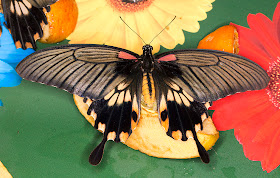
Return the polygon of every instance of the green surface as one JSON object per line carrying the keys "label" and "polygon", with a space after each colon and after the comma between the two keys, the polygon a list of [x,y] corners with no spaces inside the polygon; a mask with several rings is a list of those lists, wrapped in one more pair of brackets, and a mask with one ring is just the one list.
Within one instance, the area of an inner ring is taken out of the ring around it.
{"label": "green surface", "polygon": [[[209,152],[211,161],[209,164],[203,164],[200,159],[180,160],[162,159],[150,157],[144,154],[134,150],[122,144],[117,144],[109,141],[106,146],[104,157],[100,165],[95,167],[88,164],[88,157],[93,148],[95,148],[102,138],[102,134],[95,130],[83,117],[78,111],[74,103],[71,95],[64,91],[51,87],[26,81],[23,81],[21,85],[17,87],[0,89],[0,97],[4,103],[4,107],[0,107],[0,159],[14,177],[102,177],[144,177],[226,177],[275,177],[280,175],[280,167],[269,174],[262,171],[260,162],[254,162],[245,158],[242,147],[235,138],[232,131],[220,132],[220,138],[214,148]],[[176,48],[195,48],[200,40],[207,34],[217,28],[230,22],[234,22],[243,26],[247,26],[246,18],[249,13],[254,13],[261,12],[271,18],[278,1],[274,0],[234,0],[217,0],[213,4],[213,10],[208,13],[208,17],[205,21],[201,22],[201,28],[199,32],[194,34],[190,33],[186,33],[186,44]],[[41,48],[47,46],[41,44]]]}

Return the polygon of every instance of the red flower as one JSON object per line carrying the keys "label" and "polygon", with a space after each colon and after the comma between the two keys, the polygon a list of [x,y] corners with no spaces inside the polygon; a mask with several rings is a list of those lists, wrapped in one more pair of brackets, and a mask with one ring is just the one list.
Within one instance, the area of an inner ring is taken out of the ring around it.
{"label": "red flower", "polygon": [[239,93],[214,102],[212,107],[210,109],[214,110],[213,119],[218,130],[236,129],[234,133],[237,139],[243,146],[245,156],[251,160],[260,161],[264,170],[270,172],[280,164],[280,3],[278,3],[272,21],[264,15],[259,13],[255,15],[249,14],[247,19],[250,29],[240,26],[234,24],[237,28],[239,36],[239,40],[240,48],[239,55],[246,57],[257,63],[265,69],[270,77],[270,81],[267,88],[257,91],[248,91],[244,93]]}

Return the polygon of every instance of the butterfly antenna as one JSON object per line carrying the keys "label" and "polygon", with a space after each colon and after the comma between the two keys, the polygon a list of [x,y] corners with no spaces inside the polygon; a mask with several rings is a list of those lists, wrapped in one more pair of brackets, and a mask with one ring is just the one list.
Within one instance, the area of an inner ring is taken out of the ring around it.
{"label": "butterfly antenna", "polygon": [[153,38],[149,44],[151,44],[155,38],[159,36],[172,22],[176,19],[176,15],[162,30]]}
{"label": "butterfly antenna", "polygon": [[120,18],[128,28],[132,30],[143,42],[143,43],[147,44],[140,35],[129,26],[122,18],[121,16]]}

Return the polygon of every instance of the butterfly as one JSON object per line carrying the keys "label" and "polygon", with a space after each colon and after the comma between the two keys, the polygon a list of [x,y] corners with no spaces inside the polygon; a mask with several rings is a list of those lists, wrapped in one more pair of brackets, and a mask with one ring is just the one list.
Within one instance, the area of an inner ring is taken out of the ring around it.
{"label": "butterfly", "polygon": [[15,44],[17,48],[24,48],[22,49],[32,48],[37,49],[35,41],[43,36],[43,29],[42,31],[43,26],[47,25],[48,23],[47,19],[43,10],[44,8],[48,13],[50,10],[50,5],[56,2],[58,0],[1,0],[4,15],[6,23],[5,24],[9,30],[13,38]]}
{"label": "butterfly", "polygon": [[[265,88],[270,80],[267,73],[257,64],[243,57],[237,55],[219,51],[194,49],[176,50],[154,55],[152,53],[152,46],[148,45],[143,46],[143,54],[139,55],[127,50],[111,46],[91,44],[77,44],[46,48],[35,52],[19,63],[16,70],[21,77],[28,80],[56,87],[85,98],[84,103],[88,99],[93,101],[86,113],[95,118],[95,128],[103,132],[104,136],[101,142],[92,152],[89,158],[90,164],[97,165],[101,161],[106,141],[125,142],[136,127],[141,113],[141,101],[144,100],[150,108],[155,104],[159,119],[168,136],[185,141],[189,139],[194,139],[202,161],[206,163],[210,161],[208,153],[198,140],[196,132],[203,129],[202,123],[208,116],[208,107],[211,102],[235,93],[250,90],[257,90]],[[145,89],[146,94],[142,95]]]}

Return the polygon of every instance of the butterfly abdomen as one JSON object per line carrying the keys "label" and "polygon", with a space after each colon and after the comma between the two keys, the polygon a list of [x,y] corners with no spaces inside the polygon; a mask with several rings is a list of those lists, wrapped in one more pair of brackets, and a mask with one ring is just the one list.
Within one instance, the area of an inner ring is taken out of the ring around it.
{"label": "butterfly abdomen", "polygon": [[154,81],[152,77],[151,73],[144,73],[143,75],[142,92],[143,97],[145,104],[147,104],[148,107],[152,107],[155,101],[155,92]]}

